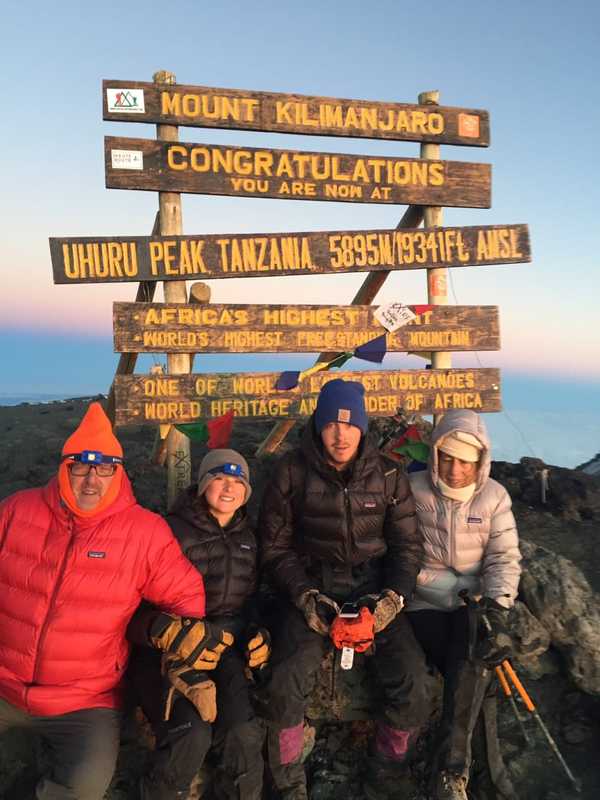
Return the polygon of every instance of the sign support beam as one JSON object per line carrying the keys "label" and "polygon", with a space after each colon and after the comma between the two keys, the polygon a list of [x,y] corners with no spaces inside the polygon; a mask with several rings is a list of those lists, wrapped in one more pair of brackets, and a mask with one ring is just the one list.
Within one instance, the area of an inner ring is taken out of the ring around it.
{"label": "sign support beam", "polygon": [[[447,268],[427,269],[427,283],[428,303],[434,305],[448,305],[448,300],[447,286],[448,274]],[[424,227],[440,227],[442,223],[443,212],[441,207],[424,207]],[[449,369],[452,363],[451,354],[446,352],[436,352],[431,353],[431,366],[435,369]],[[438,160],[440,156],[440,144],[424,143],[420,145],[420,158]],[[418,103],[425,105],[439,105],[439,91],[429,91],[418,94]],[[438,422],[441,416],[434,416],[434,424]]]}
{"label": "sign support beam", "polygon": [[[167,508],[171,508],[179,492],[187,488],[191,482],[191,465],[190,442],[188,438],[172,427],[167,437]],[[182,234],[183,230],[182,222],[181,195],[175,192],[159,192],[160,234],[164,236]],[[186,281],[164,281],[164,295],[166,303],[187,303]],[[171,374],[190,373],[190,356],[186,354],[167,354],[167,371]],[[170,142],[178,141],[178,126],[159,124],[157,128],[157,139]],[[176,84],[176,75],[166,71],[158,71],[153,77],[154,84],[163,86]]]}

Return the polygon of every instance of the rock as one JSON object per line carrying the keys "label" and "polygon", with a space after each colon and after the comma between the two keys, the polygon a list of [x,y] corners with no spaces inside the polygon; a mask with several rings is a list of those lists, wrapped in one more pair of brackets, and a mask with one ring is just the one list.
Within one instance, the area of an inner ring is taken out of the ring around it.
{"label": "rock", "polygon": [[539,658],[547,651],[550,644],[550,635],[548,631],[530,611],[524,603],[517,601],[510,616],[510,628],[515,648],[515,661],[517,666],[525,670],[530,677],[535,678],[541,677],[546,671],[546,664]]}
{"label": "rock", "polygon": [[520,593],[528,608],[549,633],[552,644],[564,657],[569,675],[580,689],[591,694],[600,694],[600,598],[594,593],[578,568],[568,560],[539,546],[523,541],[521,545],[524,561],[524,570],[521,580]]}

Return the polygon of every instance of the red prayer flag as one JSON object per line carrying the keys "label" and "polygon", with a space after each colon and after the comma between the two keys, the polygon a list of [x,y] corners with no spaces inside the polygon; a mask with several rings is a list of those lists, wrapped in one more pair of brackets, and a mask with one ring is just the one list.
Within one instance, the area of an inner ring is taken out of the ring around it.
{"label": "red prayer flag", "polygon": [[234,415],[233,409],[224,415],[206,422],[209,435],[207,446],[210,449],[215,449],[228,447],[233,425]]}

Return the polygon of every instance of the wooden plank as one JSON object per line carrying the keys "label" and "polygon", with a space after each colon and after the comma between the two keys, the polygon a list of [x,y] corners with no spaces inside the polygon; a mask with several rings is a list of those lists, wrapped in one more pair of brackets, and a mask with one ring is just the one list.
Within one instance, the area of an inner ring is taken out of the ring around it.
{"label": "wooden plank", "polygon": [[[112,305],[115,352],[287,352],[348,351],[384,333],[385,329],[374,319],[375,306],[268,305],[216,304],[203,307],[185,304],[154,304],[117,302]],[[448,306],[431,307],[406,326],[387,336],[387,349],[391,352],[446,350],[466,351],[475,350],[496,350],[500,347],[498,309],[494,306]]]}
{"label": "wooden plank", "polygon": [[486,208],[491,206],[491,165],[451,161],[435,161],[393,157],[252,148],[105,136],[105,174],[107,188],[184,192],[214,195],[367,203],[435,205]]}
{"label": "wooden plank", "polygon": [[55,284],[96,283],[254,277],[406,270],[440,267],[460,267],[527,262],[531,260],[528,226],[522,224],[410,230],[384,229],[252,234],[208,234],[162,237],[83,237],[53,238],[49,240],[54,279]]}
{"label": "wooden plank", "polygon": [[365,385],[367,412],[374,416],[391,416],[399,409],[425,414],[440,413],[451,408],[468,408],[483,412],[501,411],[499,369],[479,369],[331,372],[325,371],[312,375],[293,391],[278,391],[273,387],[280,373],[229,373],[155,376],[120,376],[116,377],[117,425],[179,423],[218,417],[233,409],[237,419],[294,419],[312,414],[318,393],[326,382],[335,378],[358,381]]}
{"label": "wooden plank", "polygon": [[151,83],[119,80],[103,80],[103,119],[111,121],[168,123],[182,126],[280,132],[314,135],[428,142],[485,147],[489,145],[489,114],[486,110],[440,106],[434,109],[424,105],[313,96],[186,85],[176,85],[159,88]]}

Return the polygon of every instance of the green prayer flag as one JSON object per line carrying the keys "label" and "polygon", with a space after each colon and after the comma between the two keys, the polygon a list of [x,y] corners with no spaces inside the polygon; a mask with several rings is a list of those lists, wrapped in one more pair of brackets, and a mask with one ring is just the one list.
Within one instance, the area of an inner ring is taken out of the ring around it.
{"label": "green prayer flag", "polygon": [[188,437],[192,441],[200,443],[206,443],[209,438],[209,431],[206,423],[202,421],[202,422],[175,425],[174,427],[179,431]]}

